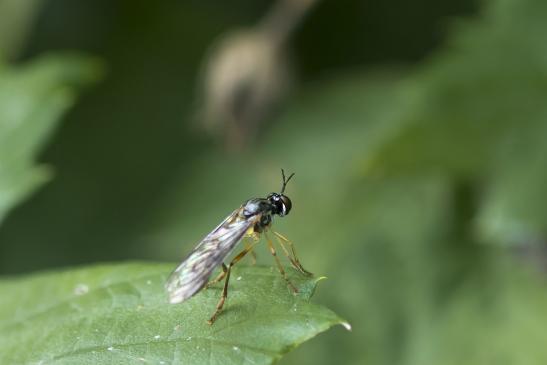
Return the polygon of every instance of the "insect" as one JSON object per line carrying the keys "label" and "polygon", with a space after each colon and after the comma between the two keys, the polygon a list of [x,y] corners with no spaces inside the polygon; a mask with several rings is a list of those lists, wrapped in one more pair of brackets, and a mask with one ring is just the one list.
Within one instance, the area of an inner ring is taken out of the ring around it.
{"label": "insect", "polygon": [[[203,288],[224,280],[224,284],[221,297],[208,323],[213,324],[223,307],[228,295],[228,285],[232,267],[254,248],[258,242],[261,234],[265,235],[270,253],[274,256],[278,270],[289,287],[295,294],[299,291],[289,279],[277,255],[272,241],[267,233],[271,226],[273,217],[277,215],[281,217],[286,216],[292,208],[291,200],[284,193],[287,184],[294,175],[294,172],[287,179],[282,169],[282,192],[269,194],[266,198],[257,198],[249,199],[233,212],[200,242],[179,266],[169,276],[166,283],[166,288],[171,304],[180,303],[190,298]],[[272,231],[283,252],[294,268],[305,275],[312,275],[303,268],[297,257],[293,244],[279,233]],[[246,237],[254,238],[253,243],[247,246],[233,258],[227,266],[224,262],[225,259],[240,241]],[[212,272],[221,264],[222,272],[213,280],[207,283]],[[291,252],[287,249],[286,245],[290,246]]]}

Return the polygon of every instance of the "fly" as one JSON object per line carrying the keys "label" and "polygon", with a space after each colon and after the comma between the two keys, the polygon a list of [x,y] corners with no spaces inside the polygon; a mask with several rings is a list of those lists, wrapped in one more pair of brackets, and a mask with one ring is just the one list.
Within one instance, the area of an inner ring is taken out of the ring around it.
{"label": "fly", "polygon": [[[166,287],[169,297],[169,301],[174,304],[184,302],[204,288],[224,280],[223,292],[212,316],[208,321],[209,325],[213,323],[221,311],[228,295],[228,285],[232,267],[248,253],[252,251],[262,233],[264,233],[269,249],[275,260],[279,271],[283,278],[294,293],[299,291],[289,279],[277,255],[272,241],[266,232],[271,226],[273,216],[277,215],[281,217],[286,216],[292,208],[291,200],[284,193],[287,184],[294,175],[294,172],[287,179],[282,169],[282,188],[280,193],[271,193],[265,198],[255,198],[248,200],[232,213],[200,242],[177,268],[171,274],[167,280]],[[295,269],[306,275],[312,275],[303,268],[297,257],[293,244],[279,233],[272,231],[283,252]],[[246,247],[234,257],[228,265],[224,264],[225,259],[235,247],[245,236],[255,238],[254,243]],[[214,269],[221,264],[222,272],[214,279],[208,283],[209,278]],[[290,246],[290,252],[286,247]]]}

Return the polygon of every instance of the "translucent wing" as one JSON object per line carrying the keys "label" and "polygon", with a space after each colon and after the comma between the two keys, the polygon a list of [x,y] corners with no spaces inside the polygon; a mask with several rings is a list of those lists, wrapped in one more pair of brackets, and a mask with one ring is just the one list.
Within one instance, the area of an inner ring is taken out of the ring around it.
{"label": "translucent wing", "polygon": [[244,217],[241,213],[243,209],[239,208],[227,217],[223,222],[204,238],[188,256],[171,274],[166,283],[166,288],[169,294],[169,299],[171,303],[180,303],[191,297],[201,289],[207,282],[210,275],[215,268],[220,265],[225,258],[241,240],[245,234],[256,222],[260,220],[261,214],[258,214],[251,217]]}

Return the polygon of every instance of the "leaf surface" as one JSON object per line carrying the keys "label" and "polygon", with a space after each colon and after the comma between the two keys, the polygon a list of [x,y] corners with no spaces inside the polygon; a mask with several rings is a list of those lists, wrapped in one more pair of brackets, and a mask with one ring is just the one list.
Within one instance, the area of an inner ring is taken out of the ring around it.
{"label": "leaf surface", "polygon": [[168,304],[163,282],[175,265],[131,263],[121,265],[104,265],[3,280],[0,284],[0,297],[5,298],[0,305],[0,363],[13,364],[198,364],[270,364],[292,348],[334,325],[343,323],[342,319],[327,308],[308,302],[317,284],[318,278],[305,278],[295,272],[290,276],[301,292],[295,296],[290,292],[278,272],[266,267],[252,267],[234,268],[226,307],[212,327],[205,323],[213,311],[221,292],[221,285],[204,290],[182,304]]}

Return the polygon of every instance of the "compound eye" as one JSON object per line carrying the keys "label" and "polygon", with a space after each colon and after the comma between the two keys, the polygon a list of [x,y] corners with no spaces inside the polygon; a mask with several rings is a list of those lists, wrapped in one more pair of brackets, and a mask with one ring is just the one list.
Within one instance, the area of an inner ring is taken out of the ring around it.
{"label": "compound eye", "polygon": [[290,199],[286,196],[284,195],[282,195],[280,196],[282,208],[281,211],[281,216],[287,215],[290,211],[292,207],[292,203]]}

